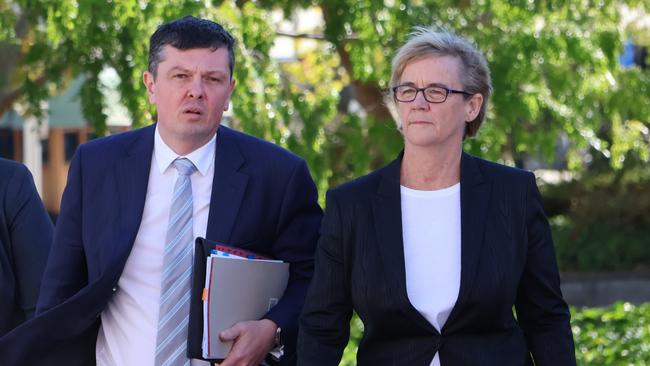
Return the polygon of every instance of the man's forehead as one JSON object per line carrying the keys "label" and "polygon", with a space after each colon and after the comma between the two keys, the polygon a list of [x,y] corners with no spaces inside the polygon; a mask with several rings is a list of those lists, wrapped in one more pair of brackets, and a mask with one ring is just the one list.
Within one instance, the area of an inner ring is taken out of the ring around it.
{"label": "man's forehead", "polygon": [[210,69],[216,71],[229,70],[229,65],[228,50],[225,48],[205,48],[179,49],[167,44],[163,49],[160,55],[160,65],[165,64],[166,68],[195,68],[199,62]]}

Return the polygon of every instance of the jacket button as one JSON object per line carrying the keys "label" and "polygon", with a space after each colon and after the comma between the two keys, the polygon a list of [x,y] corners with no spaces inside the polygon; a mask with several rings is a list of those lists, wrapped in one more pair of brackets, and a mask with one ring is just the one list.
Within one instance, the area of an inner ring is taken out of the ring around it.
{"label": "jacket button", "polygon": [[117,288],[115,287],[113,287],[112,290],[112,292],[116,292]]}

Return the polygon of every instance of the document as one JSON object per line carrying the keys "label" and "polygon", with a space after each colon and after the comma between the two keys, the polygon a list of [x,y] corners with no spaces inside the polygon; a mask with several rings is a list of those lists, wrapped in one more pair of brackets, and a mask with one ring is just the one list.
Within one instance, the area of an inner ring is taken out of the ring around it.
{"label": "document", "polygon": [[286,287],[289,276],[289,263],[274,260],[245,258],[215,249],[207,259],[205,266],[205,288],[203,292],[203,322],[202,355],[204,359],[222,359],[226,357],[233,342],[220,342],[219,333],[240,321],[253,320],[258,320],[276,304],[282,296]]}

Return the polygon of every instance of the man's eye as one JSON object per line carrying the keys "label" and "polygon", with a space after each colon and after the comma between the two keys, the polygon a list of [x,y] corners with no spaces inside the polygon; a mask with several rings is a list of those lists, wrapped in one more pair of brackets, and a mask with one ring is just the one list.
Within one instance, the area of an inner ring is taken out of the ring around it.
{"label": "man's eye", "polygon": [[187,74],[176,74],[175,73],[174,78],[180,79],[184,79],[187,78]]}

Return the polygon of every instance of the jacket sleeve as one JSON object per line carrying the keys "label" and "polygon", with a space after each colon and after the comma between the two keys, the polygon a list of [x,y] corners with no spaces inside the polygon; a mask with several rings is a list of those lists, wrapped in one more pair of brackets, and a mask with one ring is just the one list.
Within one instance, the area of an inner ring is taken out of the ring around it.
{"label": "jacket sleeve", "polygon": [[68,174],[67,184],[62,197],[60,214],[57,220],[51,254],[48,259],[41,287],[36,313],[36,315],[63,302],[77,292],[87,284],[87,274],[86,263],[81,234],[82,216],[82,183],[81,178],[83,145],[77,151],[71,163]]}
{"label": "jacket sleeve", "polygon": [[47,213],[39,196],[30,173],[24,166],[18,165],[14,175],[8,185],[6,200],[13,202],[7,205],[7,215],[9,222],[10,243],[13,256],[13,265],[15,269],[16,287],[18,297],[16,303],[20,306],[19,313],[23,316],[23,320],[33,317],[35,309],[44,268],[49,254],[54,229],[52,222]]}
{"label": "jacket sleeve", "polygon": [[573,337],[570,325],[570,314],[569,309],[561,294],[559,275],[549,223],[543,210],[541,196],[535,182],[535,176],[531,173],[527,176],[526,213],[526,232],[528,241],[526,263],[519,286],[515,306],[519,322],[524,332],[528,346],[533,356],[536,365],[540,366],[565,365],[576,365]]}
{"label": "jacket sleeve", "polygon": [[285,355],[295,355],[295,346],[298,330],[298,319],[313,272],[315,247],[318,237],[318,230],[322,217],[322,211],[319,205],[316,188],[305,162],[301,159],[294,167],[284,191],[272,251],[274,257],[290,263],[290,274],[288,284],[281,300],[263,317],[274,321],[282,330],[282,336],[285,347]]}
{"label": "jacket sleeve", "polygon": [[338,365],[349,338],[350,321],[352,313],[352,307],[349,287],[344,262],[343,238],[340,209],[332,193],[328,193],[326,209],[321,229],[321,236],[318,243],[315,265],[315,274],[308,292],[300,323],[300,329],[298,343],[298,365]]}

